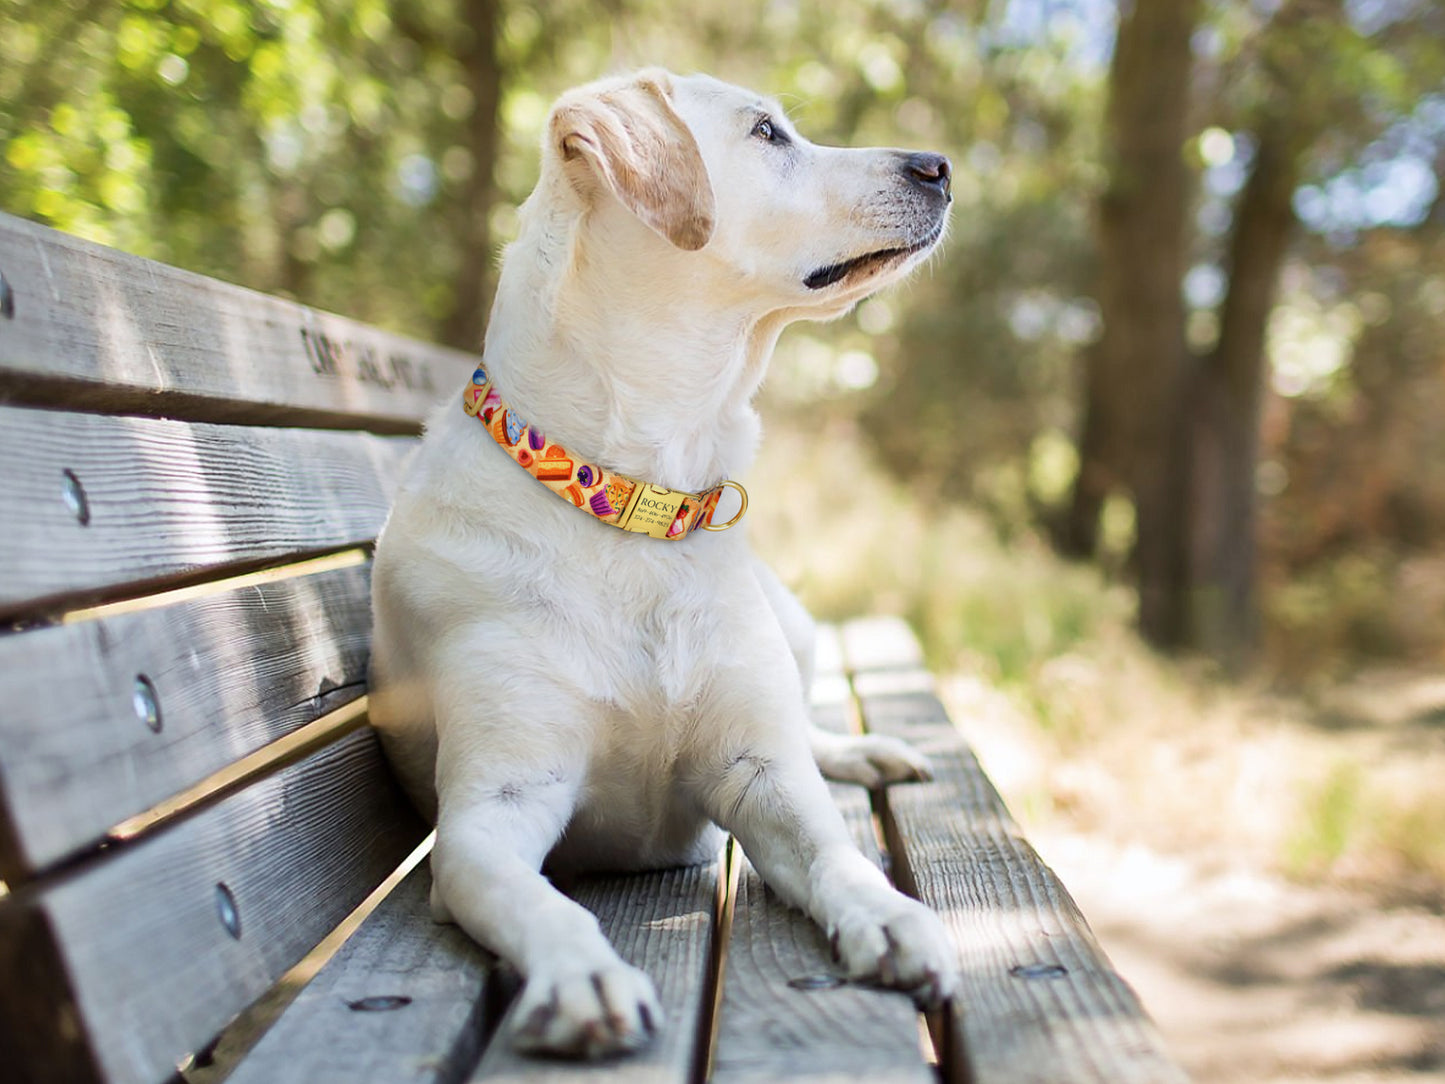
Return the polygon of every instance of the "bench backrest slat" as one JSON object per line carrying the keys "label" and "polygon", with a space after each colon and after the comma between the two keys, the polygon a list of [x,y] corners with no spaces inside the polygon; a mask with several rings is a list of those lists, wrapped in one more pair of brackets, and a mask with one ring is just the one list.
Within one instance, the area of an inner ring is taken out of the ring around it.
{"label": "bench backrest slat", "polygon": [[470,374],[476,359],[464,352],[424,343],[317,310],[109,249],[0,213],[0,269],[11,294],[10,316],[0,316],[0,401],[171,416],[213,421],[250,421],[414,434],[430,409]]}
{"label": "bench backrest slat", "polygon": [[41,607],[58,608],[116,594],[119,585],[162,581],[363,544],[374,538],[386,516],[402,462],[415,441],[367,434],[225,426],[0,407],[0,523],[0,616],[15,616]]}
{"label": "bench backrest slat", "polygon": [[0,638],[0,748],[0,878],[14,885],[45,867],[99,842],[109,829],[196,784],[229,764],[363,693],[369,649],[369,562],[357,554],[318,563],[320,570],[283,579],[251,576],[232,587],[133,612],[121,612]]}
{"label": "bench backrest slat", "polygon": [[[426,831],[392,780],[374,734],[355,727],[362,711],[370,633],[368,550],[379,530],[424,417],[468,378],[476,358],[100,247],[0,213],[0,524],[0,777],[0,876],[11,888],[0,908],[0,1046],[21,1078],[130,1081],[165,1080],[378,886]],[[240,916],[240,938],[227,931],[218,911],[227,892]]]}
{"label": "bench backrest slat", "polygon": [[[0,911],[0,935],[0,974],[27,979],[0,984],[0,1043],[62,1080],[156,1081],[167,1078],[187,1055],[205,1045],[229,1020],[292,966],[390,873],[425,833],[384,768],[371,731],[358,731],[238,794],[57,879],[17,892]],[[29,927],[26,939],[13,936],[16,924]],[[57,1010],[72,1023],[56,1027]]]}

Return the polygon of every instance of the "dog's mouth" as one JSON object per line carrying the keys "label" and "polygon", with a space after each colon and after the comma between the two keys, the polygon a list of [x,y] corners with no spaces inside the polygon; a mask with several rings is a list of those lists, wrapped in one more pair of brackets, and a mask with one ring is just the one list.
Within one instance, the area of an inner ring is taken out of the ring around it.
{"label": "dog's mouth", "polygon": [[912,245],[881,249],[851,259],[817,268],[804,278],[804,285],[811,290],[820,290],[850,278],[856,278],[900,264],[912,256],[930,248],[939,240],[943,230],[943,223],[941,219],[925,239]]}

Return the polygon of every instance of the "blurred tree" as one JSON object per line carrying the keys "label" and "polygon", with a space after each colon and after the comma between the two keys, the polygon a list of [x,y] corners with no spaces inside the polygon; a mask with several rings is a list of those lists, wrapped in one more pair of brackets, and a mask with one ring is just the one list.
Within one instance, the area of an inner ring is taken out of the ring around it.
{"label": "blurred tree", "polygon": [[1136,563],[1139,577],[1141,629],[1156,643],[1177,644],[1184,634],[1186,498],[1179,485],[1178,409],[1184,353],[1184,307],[1179,288],[1187,257],[1186,223],[1193,183],[1183,157],[1190,103],[1191,43],[1199,13],[1198,0],[1161,0],[1127,6],[1121,13],[1111,71],[1103,137],[1110,183],[1099,199],[1096,229],[1100,263],[1097,294],[1103,319],[1103,336],[1085,355],[1086,381],[1079,470],[1063,538],[1067,552],[1092,553],[1102,501],[1112,487],[1125,486],[1133,493],[1137,512]]}
{"label": "blurred tree", "polygon": [[1308,154],[1326,128],[1337,122],[1363,88],[1341,71],[1320,63],[1320,57],[1343,56],[1356,44],[1343,23],[1343,0],[1287,0],[1260,36],[1261,92],[1246,118],[1254,140],[1254,163],[1237,203],[1226,259],[1228,291],[1220,311],[1218,340],[1197,366],[1185,408],[1192,410],[1185,472],[1173,480],[1189,497],[1188,595],[1177,604],[1189,620],[1187,642],[1237,666],[1248,660],[1256,644],[1256,476],[1261,405],[1265,389],[1265,338],[1294,221],[1292,202]]}
{"label": "blurred tree", "polygon": [[[1255,549],[1259,428],[1266,381],[1266,336],[1295,221],[1295,195],[1318,155],[1361,144],[1412,105],[1416,91],[1441,75],[1437,55],[1414,48],[1406,35],[1375,35],[1347,17],[1343,0],[1286,0],[1263,25],[1236,36],[1235,51],[1218,73],[1200,72],[1190,56],[1198,7],[1184,0],[1124,8],[1111,73],[1107,133],[1112,181],[1099,205],[1100,297],[1105,333],[1090,355],[1079,473],[1059,538],[1065,552],[1090,553],[1102,497],[1114,486],[1130,490],[1137,510],[1136,568],[1139,582],[1141,630],[1158,645],[1197,647],[1234,666],[1250,660],[1258,632]],[[1218,255],[1223,301],[1195,336],[1181,296],[1183,257],[1200,246],[1180,195],[1188,178],[1184,162],[1189,128],[1189,74],[1215,99],[1196,103],[1192,112],[1219,115],[1235,132],[1210,127],[1205,135],[1250,149],[1249,166]],[[1249,24],[1248,10],[1221,4],[1212,14],[1215,24]],[[1401,22],[1435,19],[1430,5],[1395,4]]]}
{"label": "blurred tree", "polygon": [[499,0],[456,0],[449,18],[437,19],[428,11],[397,4],[393,14],[398,30],[425,55],[454,62],[461,78],[446,91],[468,106],[450,109],[459,123],[458,142],[442,154],[443,169],[448,155],[454,158],[455,190],[447,202],[447,217],[451,220],[457,263],[447,303],[441,312],[435,336],[441,342],[471,350],[480,350],[490,298],[491,272],[494,257],[490,223],[495,194],[493,179],[498,151],[498,126],[502,81],[497,42],[500,26]]}
{"label": "blurred tree", "polygon": [[[1098,56],[1107,49],[1110,30],[1091,19],[1088,5],[1039,6],[1037,23],[1007,15],[1014,7],[962,15],[951,11],[929,16],[901,60],[908,93],[879,142],[915,139],[955,155],[955,205],[944,257],[905,289],[867,303],[843,330],[841,347],[876,355],[881,371],[877,385],[863,390],[863,426],[894,470],[931,500],[978,500],[990,509],[1004,534],[1027,527],[1030,499],[1057,497],[1053,490],[1072,468],[1057,461],[1073,416],[1073,355],[1100,333],[1100,309],[1091,294],[1099,268],[1089,230],[1089,202],[1103,179],[1097,136],[1102,88]],[[919,102],[939,119],[936,129],[909,130]]]}
{"label": "blurred tree", "polygon": [[[1392,599],[1434,597],[1404,586],[1445,538],[1445,480],[1437,412],[1445,299],[1438,195],[1445,133],[1445,5],[1420,0],[1129,0],[1115,34],[1115,0],[547,0],[0,0],[0,207],[121,248],[438,340],[477,346],[497,251],[515,229],[515,206],[533,186],[546,106],[563,88],[617,69],[661,62],[769,90],[818,141],[941,149],[954,157],[956,205],[944,254],[913,280],[827,327],[797,327],[782,339],[765,397],[794,426],[854,426],[923,500],[980,502],[1002,536],[1024,535],[1046,518],[1067,550],[1130,565],[1141,581],[1140,622],[1156,642],[1200,644],[1226,656],[1251,642],[1260,573],[1272,644],[1308,642],[1328,611],[1362,614],[1337,641],[1404,643],[1405,633],[1377,634]],[[1445,643],[1445,621],[1410,620],[1420,642]]]}
{"label": "blurred tree", "polygon": [[[1270,496],[1261,513],[1260,577],[1274,587],[1265,598],[1268,656],[1282,671],[1298,678],[1330,673],[1361,657],[1428,660],[1439,665],[1445,621],[1445,431],[1445,369],[1440,346],[1445,299],[1445,94],[1427,95],[1365,150],[1363,166],[1304,186],[1297,202],[1308,227],[1299,263],[1290,268],[1273,334],[1278,358],[1263,428],[1263,479]],[[1368,176],[1414,176],[1415,183],[1374,188],[1374,199],[1356,200],[1353,185]],[[1412,190],[1421,194],[1410,201],[1394,197]],[[1333,190],[1332,209],[1319,204]]]}
{"label": "blurred tree", "polygon": [[6,209],[148,256],[471,347],[478,345],[491,259],[488,234],[499,95],[496,4],[491,0],[259,0],[126,0],[122,3],[40,0],[7,0],[0,49],[0,196]]}

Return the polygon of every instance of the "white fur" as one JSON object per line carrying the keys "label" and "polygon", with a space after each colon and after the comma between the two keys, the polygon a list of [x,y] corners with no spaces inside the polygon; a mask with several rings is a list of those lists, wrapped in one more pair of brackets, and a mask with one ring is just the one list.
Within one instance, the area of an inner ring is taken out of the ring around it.
{"label": "white fur", "polygon": [[[554,889],[540,869],[643,869],[699,861],[716,855],[720,826],[734,833],[769,885],[828,929],[850,976],[885,981],[934,1002],[955,988],[954,954],[935,915],[894,890],[853,845],[818,770],[869,785],[926,776],[926,761],[898,741],[825,735],[812,728],[805,708],[814,633],[807,613],[748,549],[745,525],[672,543],[620,531],[586,516],[522,471],[461,408],[460,390],[434,414],[376,553],[372,718],[416,804],[438,821],[433,909],[514,964],[526,978],[516,1039],[526,1049],[593,1055],[640,1046],[662,1020],[650,979],[618,958],[590,914]],[[942,230],[947,198],[908,177],[901,152],[816,147],[795,134],[775,103],[703,76],[676,78],[655,70],[570,91],[554,108],[543,145],[540,183],[521,209],[519,237],[506,253],[483,361],[510,406],[554,440],[607,468],[694,493],[747,470],[760,430],[751,403],[780,330],[793,319],[833,317],[923,260]],[[811,271],[868,253],[910,246],[912,251],[818,289],[804,284]],[[791,143],[766,143],[755,124],[763,113]]]}

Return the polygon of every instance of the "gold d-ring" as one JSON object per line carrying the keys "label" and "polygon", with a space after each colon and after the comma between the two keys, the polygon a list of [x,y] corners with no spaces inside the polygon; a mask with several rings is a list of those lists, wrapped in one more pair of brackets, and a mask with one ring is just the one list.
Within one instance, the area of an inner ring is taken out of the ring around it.
{"label": "gold d-ring", "polygon": [[724,531],[735,525],[742,518],[748,507],[748,494],[742,485],[730,479],[721,482],[719,488],[730,487],[737,491],[741,500],[741,506],[734,516],[725,523],[718,525],[714,525],[706,521],[701,525],[704,530],[713,532]]}

